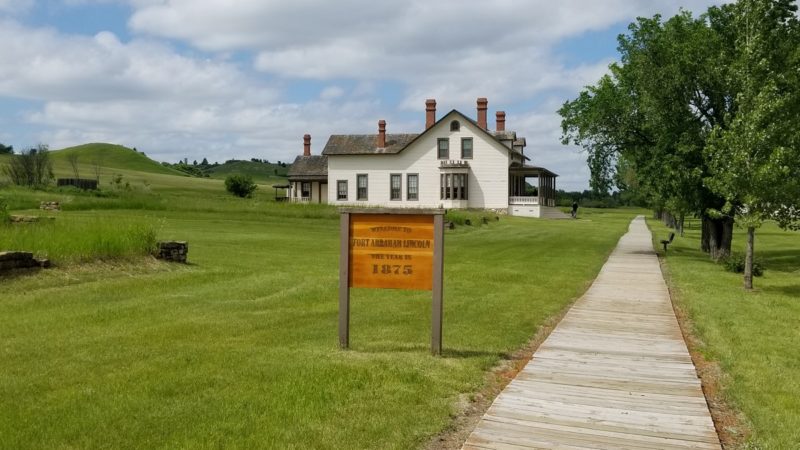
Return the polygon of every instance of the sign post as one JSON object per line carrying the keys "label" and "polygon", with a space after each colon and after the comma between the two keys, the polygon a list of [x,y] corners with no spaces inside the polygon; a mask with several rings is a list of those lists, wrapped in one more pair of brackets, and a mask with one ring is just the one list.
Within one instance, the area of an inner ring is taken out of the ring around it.
{"label": "sign post", "polygon": [[350,287],[423,290],[432,291],[432,322],[431,349],[433,354],[440,355],[442,346],[443,274],[444,224],[444,210],[400,209],[366,209],[344,208],[341,212],[340,272],[339,277],[339,342],[342,349],[349,346]]}

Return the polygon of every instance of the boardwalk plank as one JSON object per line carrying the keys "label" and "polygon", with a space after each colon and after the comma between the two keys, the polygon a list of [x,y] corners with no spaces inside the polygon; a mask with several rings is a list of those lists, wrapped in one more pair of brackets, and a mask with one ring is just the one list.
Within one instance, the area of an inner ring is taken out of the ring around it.
{"label": "boardwalk plank", "polygon": [[719,441],[695,370],[675,318],[657,258],[652,249],[651,234],[640,216],[632,222],[628,232],[620,241],[588,291],[575,304],[518,375],[495,400],[464,445],[464,449],[516,449],[539,448],[576,449],[720,449]]}

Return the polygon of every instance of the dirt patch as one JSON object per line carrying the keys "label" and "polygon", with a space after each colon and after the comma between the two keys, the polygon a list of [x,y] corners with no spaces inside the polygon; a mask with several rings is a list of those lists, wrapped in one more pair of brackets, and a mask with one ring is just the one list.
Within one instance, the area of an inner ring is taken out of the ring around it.
{"label": "dirt patch", "polygon": [[744,448],[751,433],[746,417],[728,402],[724,394],[724,384],[727,376],[716,361],[709,360],[703,355],[702,350],[705,346],[702,340],[696,334],[694,325],[687,312],[681,304],[679,291],[671,281],[668,268],[664,263],[663,259],[659,256],[662,272],[668,285],[673,308],[692,359],[701,382],[703,391],[718,435],[724,449],[735,449]]}
{"label": "dirt patch", "polygon": [[526,346],[503,359],[486,376],[482,389],[476,393],[462,394],[459,399],[457,406],[458,413],[448,427],[441,433],[435,436],[421,448],[428,450],[452,450],[461,448],[482,417],[502,390],[511,382],[530,360],[538,348],[546,339],[575,302],[571,302],[560,313],[548,319],[539,328],[534,336]]}

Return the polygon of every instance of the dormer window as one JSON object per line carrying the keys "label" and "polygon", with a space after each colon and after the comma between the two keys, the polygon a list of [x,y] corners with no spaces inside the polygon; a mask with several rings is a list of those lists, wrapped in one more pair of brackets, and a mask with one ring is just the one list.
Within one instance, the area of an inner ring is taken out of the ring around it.
{"label": "dormer window", "polygon": [[456,132],[460,130],[460,122],[457,120],[453,120],[450,124],[450,131],[452,132]]}

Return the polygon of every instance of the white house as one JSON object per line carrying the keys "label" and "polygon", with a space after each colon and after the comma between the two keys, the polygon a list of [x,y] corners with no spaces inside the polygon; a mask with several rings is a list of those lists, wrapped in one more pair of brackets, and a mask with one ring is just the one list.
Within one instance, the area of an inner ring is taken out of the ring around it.
{"label": "white house", "polygon": [[[454,109],[436,121],[436,100],[426,100],[426,130],[418,134],[387,134],[385,120],[378,121],[378,134],[360,135],[331,135],[321,155],[310,155],[310,137],[306,135],[304,155],[297,158],[289,173],[289,180],[292,186],[290,193],[293,201],[327,202],[335,205],[423,208],[480,208],[506,211],[510,214],[536,217],[563,216],[555,207],[556,181],[557,175],[544,168],[524,164],[530,159],[524,155],[525,139],[517,137],[515,132],[505,130],[505,113],[498,110],[495,131],[487,128],[487,99],[478,98],[476,121]],[[533,183],[526,180],[537,178]]]}

